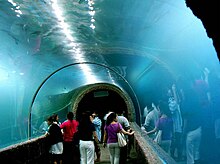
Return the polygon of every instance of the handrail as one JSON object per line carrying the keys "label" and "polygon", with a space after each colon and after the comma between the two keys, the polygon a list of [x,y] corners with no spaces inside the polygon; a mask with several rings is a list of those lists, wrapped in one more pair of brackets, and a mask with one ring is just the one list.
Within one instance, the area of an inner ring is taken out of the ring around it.
{"label": "handrail", "polygon": [[137,143],[141,152],[138,153],[141,153],[143,157],[146,161],[146,163],[151,164],[162,164],[166,163],[171,164],[176,164],[175,160],[170,157],[160,146],[153,142],[153,140],[147,135],[146,131],[141,130],[141,129],[135,122],[131,122],[133,123],[130,123],[131,127],[135,132],[134,134],[135,140]]}

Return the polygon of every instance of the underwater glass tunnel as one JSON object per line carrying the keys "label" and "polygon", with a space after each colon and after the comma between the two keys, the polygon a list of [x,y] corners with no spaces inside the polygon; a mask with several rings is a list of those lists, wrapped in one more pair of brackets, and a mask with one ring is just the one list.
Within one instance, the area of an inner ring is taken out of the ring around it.
{"label": "underwater glass tunnel", "polygon": [[[0,109],[1,113],[0,126],[0,149],[39,136],[38,128],[45,118],[54,113],[58,113],[61,121],[65,120],[67,111],[73,110],[77,113],[83,108],[99,108],[99,112],[103,114],[109,110],[116,110],[120,108],[133,114],[129,118],[141,126],[144,122],[144,108],[150,104],[156,104],[161,100],[169,101],[168,93],[174,83],[179,92],[185,92],[189,99],[193,97],[187,90],[196,81],[201,94],[205,91],[210,97],[210,108],[207,115],[208,129],[213,132],[210,137],[215,139],[219,136],[218,127],[220,117],[219,113],[220,78],[219,61],[211,39],[208,37],[201,21],[193,15],[192,11],[187,7],[184,1],[170,0],[135,0],[61,0],[0,0]],[[85,100],[84,105],[74,104],[78,99],[83,100],[82,93],[93,94],[93,98]],[[103,104],[97,98],[109,97]],[[179,96],[180,105],[185,99]],[[207,90],[203,85],[202,81],[208,85]],[[132,104],[130,110],[126,104]],[[116,99],[121,99],[119,104]],[[115,94],[116,98],[110,97]],[[92,99],[95,103],[88,101]]]}

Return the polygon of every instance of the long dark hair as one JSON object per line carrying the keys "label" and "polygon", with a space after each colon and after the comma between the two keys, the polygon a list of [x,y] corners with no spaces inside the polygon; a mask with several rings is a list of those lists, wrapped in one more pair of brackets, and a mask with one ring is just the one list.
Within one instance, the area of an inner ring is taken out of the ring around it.
{"label": "long dark hair", "polygon": [[67,119],[72,121],[74,116],[73,112],[68,112],[67,115]]}
{"label": "long dark hair", "polygon": [[110,125],[111,122],[115,120],[116,120],[117,115],[115,115],[117,114],[113,112],[107,117],[106,124],[107,126]]}
{"label": "long dark hair", "polygon": [[87,111],[85,112],[83,112],[81,116],[81,119],[79,120],[79,124],[81,128],[86,130],[86,128],[88,128],[92,122],[91,122],[90,118],[91,114],[91,112]]}
{"label": "long dark hair", "polygon": [[168,116],[166,117],[171,117],[171,113],[169,109],[168,103],[162,100],[160,101],[159,102],[158,106],[161,113],[162,114],[164,114]]}

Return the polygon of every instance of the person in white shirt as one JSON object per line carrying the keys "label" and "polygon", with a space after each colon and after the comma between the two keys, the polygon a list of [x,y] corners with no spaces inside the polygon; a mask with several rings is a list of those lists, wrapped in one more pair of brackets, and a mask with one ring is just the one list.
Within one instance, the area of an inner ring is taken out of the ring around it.
{"label": "person in white shirt", "polygon": [[[159,112],[158,110],[154,104],[153,102],[151,106],[148,110],[149,111],[145,118],[145,121],[143,125],[146,131],[150,131],[154,129],[156,125],[157,120],[158,122],[159,116]],[[155,133],[151,133],[153,134],[149,134],[149,137],[153,139],[154,139],[155,135]]]}
{"label": "person in white shirt", "polygon": [[[128,153],[128,149],[130,152],[131,142],[131,138],[128,138],[127,134],[125,137],[126,137],[127,141],[128,144],[125,146],[120,148],[120,157],[119,164],[123,164],[127,161]],[[127,118],[123,115],[123,111],[122,110],[118,110],[120,111],[117,111],[117,117],[118,121],[122,126],[124,130],[130,132],[131,128],[130,129],[130,124]]]}

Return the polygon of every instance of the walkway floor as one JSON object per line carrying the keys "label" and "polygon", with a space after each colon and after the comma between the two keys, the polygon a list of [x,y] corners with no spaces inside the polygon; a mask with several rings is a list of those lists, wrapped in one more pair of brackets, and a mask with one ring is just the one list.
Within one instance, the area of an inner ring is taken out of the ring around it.
{"label": "walkway floor", "polygon": [[[97,164],[110,164],[109,152],[107,147],[105,148],[103,148],[102,144],[100,144],[101,152],[101,161],[99,162],[94,163]],[[139,159],[138,161],[137,156],[135,149],[132,149],[130,155],[131,158],[129,160],[128,158],[126,164],[138,164]],[[177,164],[186,164],[186,161],[180,161],[182,162],[177,162]],[[96,160],[96,157],[95,158]]]}
{"label": "walkway floor", "polygon": [[[100,145],[101,151],[101,160],[100,162],[96,162],[96,164],[110,164],[110,160],[108,148],[107,147],[105,148],[104,149],[102,145]],[[128,159],[126,164],[137,164],[136,157],[136,153],[134,149],[133,148],[130,154],[130,157],[132,158]]]}

